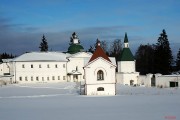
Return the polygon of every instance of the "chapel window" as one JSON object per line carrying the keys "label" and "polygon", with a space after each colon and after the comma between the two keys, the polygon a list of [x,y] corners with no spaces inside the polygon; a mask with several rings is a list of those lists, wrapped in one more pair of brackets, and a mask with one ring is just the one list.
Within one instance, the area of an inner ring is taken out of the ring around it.
{"label": "chapel window", "polygon": [[99,87],[98,86],[97,91],[104,91],[104,88],[103,87]]}
{"label": "chapel window", "polygon": [[104,74],[102,70],[99,70],[97,73],[97,80],[104,80]]}

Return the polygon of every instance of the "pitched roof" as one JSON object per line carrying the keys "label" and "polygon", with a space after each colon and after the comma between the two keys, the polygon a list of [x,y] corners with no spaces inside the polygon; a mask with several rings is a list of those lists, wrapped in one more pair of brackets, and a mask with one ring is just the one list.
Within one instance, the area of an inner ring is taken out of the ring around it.
{"label": "pitched roof", "polygon": [[123,48],[123,50],[121,54],[118,58],[118,61],[134,61],[134,57],[130,49],[128,48]]}
{"label": "pitched roof", "polygon": [[111,62],[111,61],[108,56],[107,56],[103,50],[100,45],[97,45],[96,49],[89,61],[90,62],[98,58],[99,57],[101,57],[110,62]]}

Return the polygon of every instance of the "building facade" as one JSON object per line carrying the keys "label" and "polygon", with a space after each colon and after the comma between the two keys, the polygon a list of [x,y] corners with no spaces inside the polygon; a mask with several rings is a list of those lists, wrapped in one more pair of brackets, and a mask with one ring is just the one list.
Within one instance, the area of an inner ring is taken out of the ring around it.
{"label": "building facade", "polygon": [[109,58],[104,52],[100,45],[100,43],[97,44],[96,49],[88,63],[84,68],[85,74],[85,94],[88,95],[115,95],[116,93],[116,87],[115,74],[116,64],[113,64]]}

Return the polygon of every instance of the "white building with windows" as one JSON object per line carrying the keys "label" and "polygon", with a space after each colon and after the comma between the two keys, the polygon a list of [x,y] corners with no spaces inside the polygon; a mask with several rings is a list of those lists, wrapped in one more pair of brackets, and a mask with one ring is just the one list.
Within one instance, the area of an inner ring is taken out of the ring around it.
{"label": "white building with windows", "polygon": [[12,82],[15,83],[40,83],[55,82],[59,82],[66,81],[67,79],[66,75],[67,67],[67,61],[69,61],[65,58],[70,55],[68,54],[61,53],[55,52],[32,52],[30,53],[26,53],[16,58],[11,61],[12,65],[14,78]]}
{"label": "white building with windows", "polygon": [[85,74],[85,94],[88,95],[115,95],[116,93],[116,89],[115,72],[116,64],[112,62],[109,58],[104,52],[100,45],[100,43],[97,44],[96,49],[92,56],[87,65],[86,64],[84,68]]}

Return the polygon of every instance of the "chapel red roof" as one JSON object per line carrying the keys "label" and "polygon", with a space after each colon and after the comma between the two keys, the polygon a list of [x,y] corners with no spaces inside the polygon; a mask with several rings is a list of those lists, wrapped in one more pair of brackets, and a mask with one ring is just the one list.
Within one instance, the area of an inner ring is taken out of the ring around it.
{"label": "chapel red roof", "polygon": [[96,47],[96,49],[93,54],[89,61],[90,62],[98,58],[99,57],[101,57],[110,62],[111,62],[109,58],[105,53],[101,47],[99,42]]}

